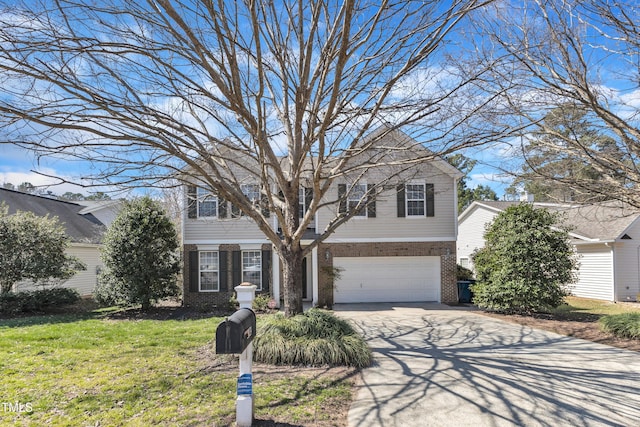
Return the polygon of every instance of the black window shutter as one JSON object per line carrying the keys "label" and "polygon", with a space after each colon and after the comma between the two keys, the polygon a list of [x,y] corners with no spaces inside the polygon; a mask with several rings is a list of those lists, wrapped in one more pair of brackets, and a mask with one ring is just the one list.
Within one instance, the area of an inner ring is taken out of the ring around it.
{"label": "black window shutter", "polygon": [[304,188],[304,202],[305,210],[304,214],[308,210],[313,198],[313,189],[311,188]]}
{"label": "black window shutter", "polygon": [[233,286],[239,285],[242,281],[242,256],[241,251],[232,251],[232,280]]}
{"label": "black window shutter", "polygon": [[272,252],[269,250],[262,250],[262,291],[267,292],[269,291],[271,279],[271,260]]}
{"label": "black window shutter", "polygon": [[187,186],[188,212],[188,218],[193,219],[197,218],[197,187],[192,185]]}
{"label": "black window shutter", "polygon": [[347,209],[346,194],[346,184],[338,184],[338,188],[339,208],[339,213],[342,214],[346,213]]}
{"label": "black window shutter", "polygon": [[397,187],[397,217],[404,217],[406,216],[405,209],[405,185],[400,183]]}
{"label": "black window shutter", "polygon": [[199,292],[199,251],[189,251],[188,260],[189,258],[189,292]]}
{"label": "black window shutter", "polygon": [[426,216],[429,217],[433,217],[435,214],[435,209],[434,184],[426,184],[425,192],[426,202]]}
{"label": "black window shutter", "polygon": [[219,290],[222,292],[228,291],[228,251],[219,251],[218,255],[219,257]]}
{"label": "black window shutter", "polygon": [[227,218],[227,213],[228,215],[227,208],[227,201],[223,198],[220,196],[218,196],[218,217],[221,218]]}
{"label": "black window shutter", "polygon": [[367,217],[372,218],[376,218],[376,201],[375,184],[367,184],[367,194],[368,192],[367,201]]}

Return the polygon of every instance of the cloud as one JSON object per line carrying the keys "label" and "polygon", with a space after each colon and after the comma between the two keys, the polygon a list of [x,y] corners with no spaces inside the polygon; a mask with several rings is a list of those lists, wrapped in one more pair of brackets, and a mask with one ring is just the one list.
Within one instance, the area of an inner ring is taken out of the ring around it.
{"label": "cloud", "polygon": [[[0,170],[0,184],[9,183],[17,186],[23,183],[28,182],[35,186],[37,189],[45,192],[49,191],[60,195],[67,192],[78,193],[89,195],[89,190],[79,185],[63,182],[63,180],[67,180],[72,181],[72,177],[59,175],[55,170],[47,169],[43,169],[39,172],[33,171],[15,171],[17,170],[9,171]],[[53,176],[61,177],[61,179],[54,178]]]}

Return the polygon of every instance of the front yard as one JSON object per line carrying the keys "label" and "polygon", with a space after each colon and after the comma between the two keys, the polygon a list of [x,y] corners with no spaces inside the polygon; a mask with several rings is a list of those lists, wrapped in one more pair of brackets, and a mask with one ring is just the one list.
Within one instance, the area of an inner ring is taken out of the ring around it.
{"label": "front yard", "polygon": [[[0,321],[0,367],[3,375],[0,384],[0,425],[134,425],[229,426],[235,422],[235,402],[237,369],[237,357],[215,355],[215,330],[222,318],[213,317],[189,320],[155,320],[113,316],[96,312],[85,314],[30,317]],[[339,368],[296,369],[257,365],[254,369],[254,387],[257,425],[273,425],[287,423],[298,425],[333,426],[346,425],[346,416],[356,375],[355,369]]]}

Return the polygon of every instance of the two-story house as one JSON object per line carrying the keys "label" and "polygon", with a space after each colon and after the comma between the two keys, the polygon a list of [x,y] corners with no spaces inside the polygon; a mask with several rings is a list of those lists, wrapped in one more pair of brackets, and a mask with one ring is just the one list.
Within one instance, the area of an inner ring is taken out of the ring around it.
{"label": "two-story house", "polygon": [[[360,174],[357,180],[336,179],[325,198],[337,202],[326,204],[318,209],[302,241],[308,245],[320,236],[334,218],[358,206],[357,213],[313,249],[304,259],[302,281],[303,298],[315,305],[331,305],[335,303],[382,302],[457,301],[456,269],[457,205],[456,183],[462,174],[442,159],[436,158],[432,161],[415,163],[402,173],[395,175],[391,166]],[[226,304],[233,293],[234,286],[247,281],[257,285],[258,292],[268,293],[280,302],[282,277],[279,259],[270,242],[253,221],[240,214],[231,203],[196,185],[186,185],[182,232],[184,256],[184,305]],[[260,187],[249,178],[241,186],[243,193],[252,200],[260,199]],[[300,188],[300,215],[304,214],[313,195],[309,189]],[[384,137],[389,140],[407,141],[408,135],[394,130]],[[379,189],[373,201],[361,202],[373,185]],[[275,216],[271,214],[274,229],[279,229]],[[414,146],[422,147],[411,139]]]}

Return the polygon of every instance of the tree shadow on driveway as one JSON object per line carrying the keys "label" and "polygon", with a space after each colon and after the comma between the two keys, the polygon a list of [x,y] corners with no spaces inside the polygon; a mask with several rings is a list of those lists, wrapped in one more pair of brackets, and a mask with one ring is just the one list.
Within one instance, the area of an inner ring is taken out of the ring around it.
{"label": "tree shadow on driveway", "polygon": [[374,353],[375,365],[363,372],[363,381],[349,414],[350,426],[464,426],[503,426],[511,425],[534,426],[593,426],[636,425],[640,419],[640,354],[500,321],[466,311],[448,310],[429,310],[411,306],[376,312],[369,309],[364,312],[338,310],[338,314],[349,319],[365,337]]}

